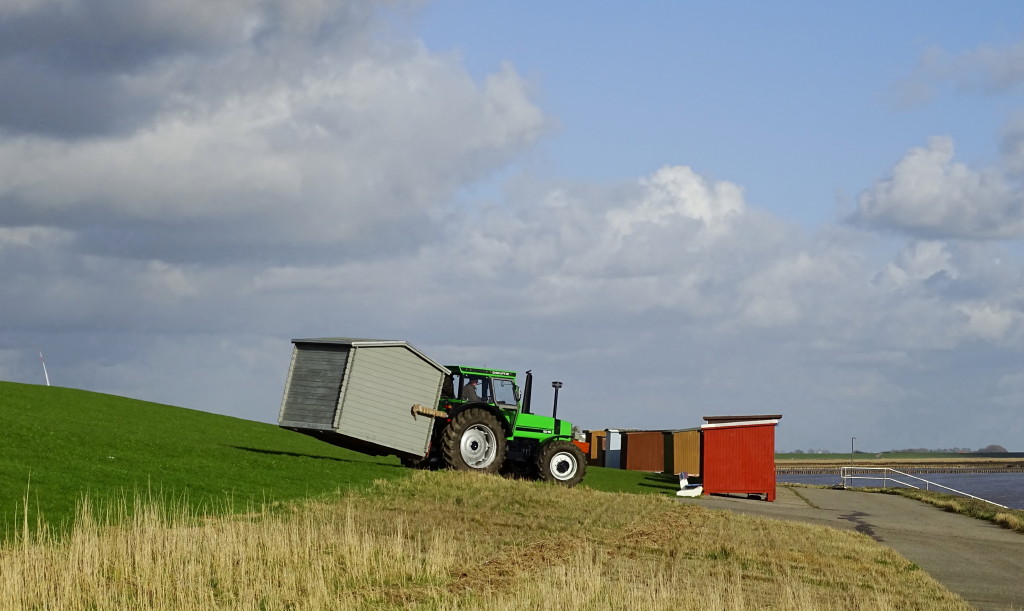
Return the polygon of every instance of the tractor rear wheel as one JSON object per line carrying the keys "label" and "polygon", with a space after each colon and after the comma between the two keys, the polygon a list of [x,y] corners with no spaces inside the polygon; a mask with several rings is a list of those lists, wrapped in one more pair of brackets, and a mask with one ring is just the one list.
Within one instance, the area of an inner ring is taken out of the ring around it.
{"label": "tractor rear wheel", "polygon": [[442,451],[447,465],[455,470],[495,473],[500,469],[505,459],[507,449],[504,431],[496,416],[481,408],[471,408],[458,413],[447,426],[442,439]]}
{"label": "tractor rear wheel", "polygon": [[555,440],[544,445],[538,458],[538,472],[542,480],[557,483],[571,488],[582,480],[586,472],[586,462],[582,451],[570,441],[560,440]]}

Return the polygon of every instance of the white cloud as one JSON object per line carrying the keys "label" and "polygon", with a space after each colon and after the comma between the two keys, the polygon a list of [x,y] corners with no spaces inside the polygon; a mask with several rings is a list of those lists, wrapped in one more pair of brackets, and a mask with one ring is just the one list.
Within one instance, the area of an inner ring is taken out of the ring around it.
{"label": "white cloud", "polygon": [[[1006,342],[1019,339],[1021,334],[1021,322],[1024,321],[1024,316],[1019,309],[1006,307],[997,304],[983,303],[966,303],[957,307],[967,318],[965,334],[971,337],[993,342]],[[1012,338],[1009,333],[1016,327]]]}
{"label": "white cloud", "polygon": [[22,227],[0,227],[0,252],[6,249],[23,248],[41,248],[67,244],[73,237],[72,232],[49,227],[36,226]]}
{"label": "white cloud", "polygon": [[744,208],[742,189],[728,182],[711,183],[687,167],[665,167],[640,183],[647,188],[644,200],[628,207],[614,209],[608,212],[608,219],[614,232],[624,236],[634,233],[636,226],[644,223],[662,226],[669,224],[675,216],[700,221],[706,234],[717,235],[727,231],[729,218],[743,214]]}
{"label": "white cloud", "polygon": [[178,266],[170,265],[161,261],[150,261],[145,272],[145,279],[151,290],[157,292],[163,297],[179,298],[186,297],[195,297],[199,295],[199,289],[196,283],[189,276],[187,271]]}
{"label": "white cloud", "polygon": [[827,290],[846,283],[848,279],[835,265],[836,261],[820,256],[812,256],[805,252],[798,252],[772,262],[767,268],[743,280],[740,286],[741,300],[740,320],[757,327],[791,326],[807,319],[812,314],[805,309],[813,304],[800,294],[807,291]]}
{"label": "white cloud", "polygon": [[[860,195],[852,220],[870,228],[899,232],[926,239],[1012,239],[1024,236],[1024,192],[1019,182],[1024,173],[1024,116],[1018,112],[1003,128],[1001,140],[1001,159],[990,167],[975,168],[955,160],[953,138],[941,136],[931,138],[925,146],[912,149],[895,166],[888,177],[879,181]],[[924,53],[914,73],[901,84],[907,101],[916,104],[929,99],[935,86],[950,84],[964,93],[1004,94],[1024,81],[1024,42],[1002,47],[983,46],[958,54],[950,54],[933,47]]]}
{"label": "white cloud", "polygon": [[952,139],[943,137],[931,138],[926,147],[912,149],[893,169],[891,175],[861,194],[852,221],[868,226],[898,231],[925,238],[998,239],[1024,236],[1024,197],[1020,190],[1010,186],[1001,172],[995,169],[974,170],[961,163],[953,162],[954,150]]}
{"label": "white cloud", "polygon": [[899,254],[896,260],[886,265],[885,279],[897,288],[911,283],[917,283],[941,276],[955,279],[959,274],[952,262],[952,256],[945,243],[940,241],[918,241],[912,243]]}

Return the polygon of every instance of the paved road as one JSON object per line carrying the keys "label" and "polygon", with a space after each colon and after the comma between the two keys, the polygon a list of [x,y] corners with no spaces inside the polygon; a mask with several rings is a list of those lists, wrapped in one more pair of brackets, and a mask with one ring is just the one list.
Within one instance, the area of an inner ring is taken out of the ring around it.
{"label": "paved road", "polygon": [[903,497],[850,490],[803,488],[792,489],[779,485],[776,501],[772,503],[732,496],[704,496],[697,498],[681,498],[680,502],[695,503],[711,508],[728,510],[767,517],[805,522],[859,531],[894,549],[979,609],[1024,609],[1024,535],[973,518],[946,512],[938,508]]}

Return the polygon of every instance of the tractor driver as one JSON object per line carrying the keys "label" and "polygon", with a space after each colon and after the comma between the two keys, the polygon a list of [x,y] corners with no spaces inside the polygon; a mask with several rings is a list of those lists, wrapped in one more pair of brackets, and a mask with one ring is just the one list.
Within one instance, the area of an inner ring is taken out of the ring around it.
{"label": "tractor driver", "polygon": [[466,401],[480,401],[481,399],[477,392],[477,387],[479,380],[475,378],[471,378],[462,388],[460,392],[460,399]]}

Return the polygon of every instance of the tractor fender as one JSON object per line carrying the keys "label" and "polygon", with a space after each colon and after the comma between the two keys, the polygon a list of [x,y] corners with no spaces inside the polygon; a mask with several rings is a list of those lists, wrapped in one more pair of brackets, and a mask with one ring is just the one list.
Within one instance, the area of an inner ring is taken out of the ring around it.
{"label": "tractor fender", "polygon": [[511,426],[499,407],[483,402],[475,402],[460,405],[453,407],[448,413],[448,420],[452,419],[462,412],[468,409],[477,408],[485,410],[495,416],[502,427],[506,437],[511,437],[512,433]]}

